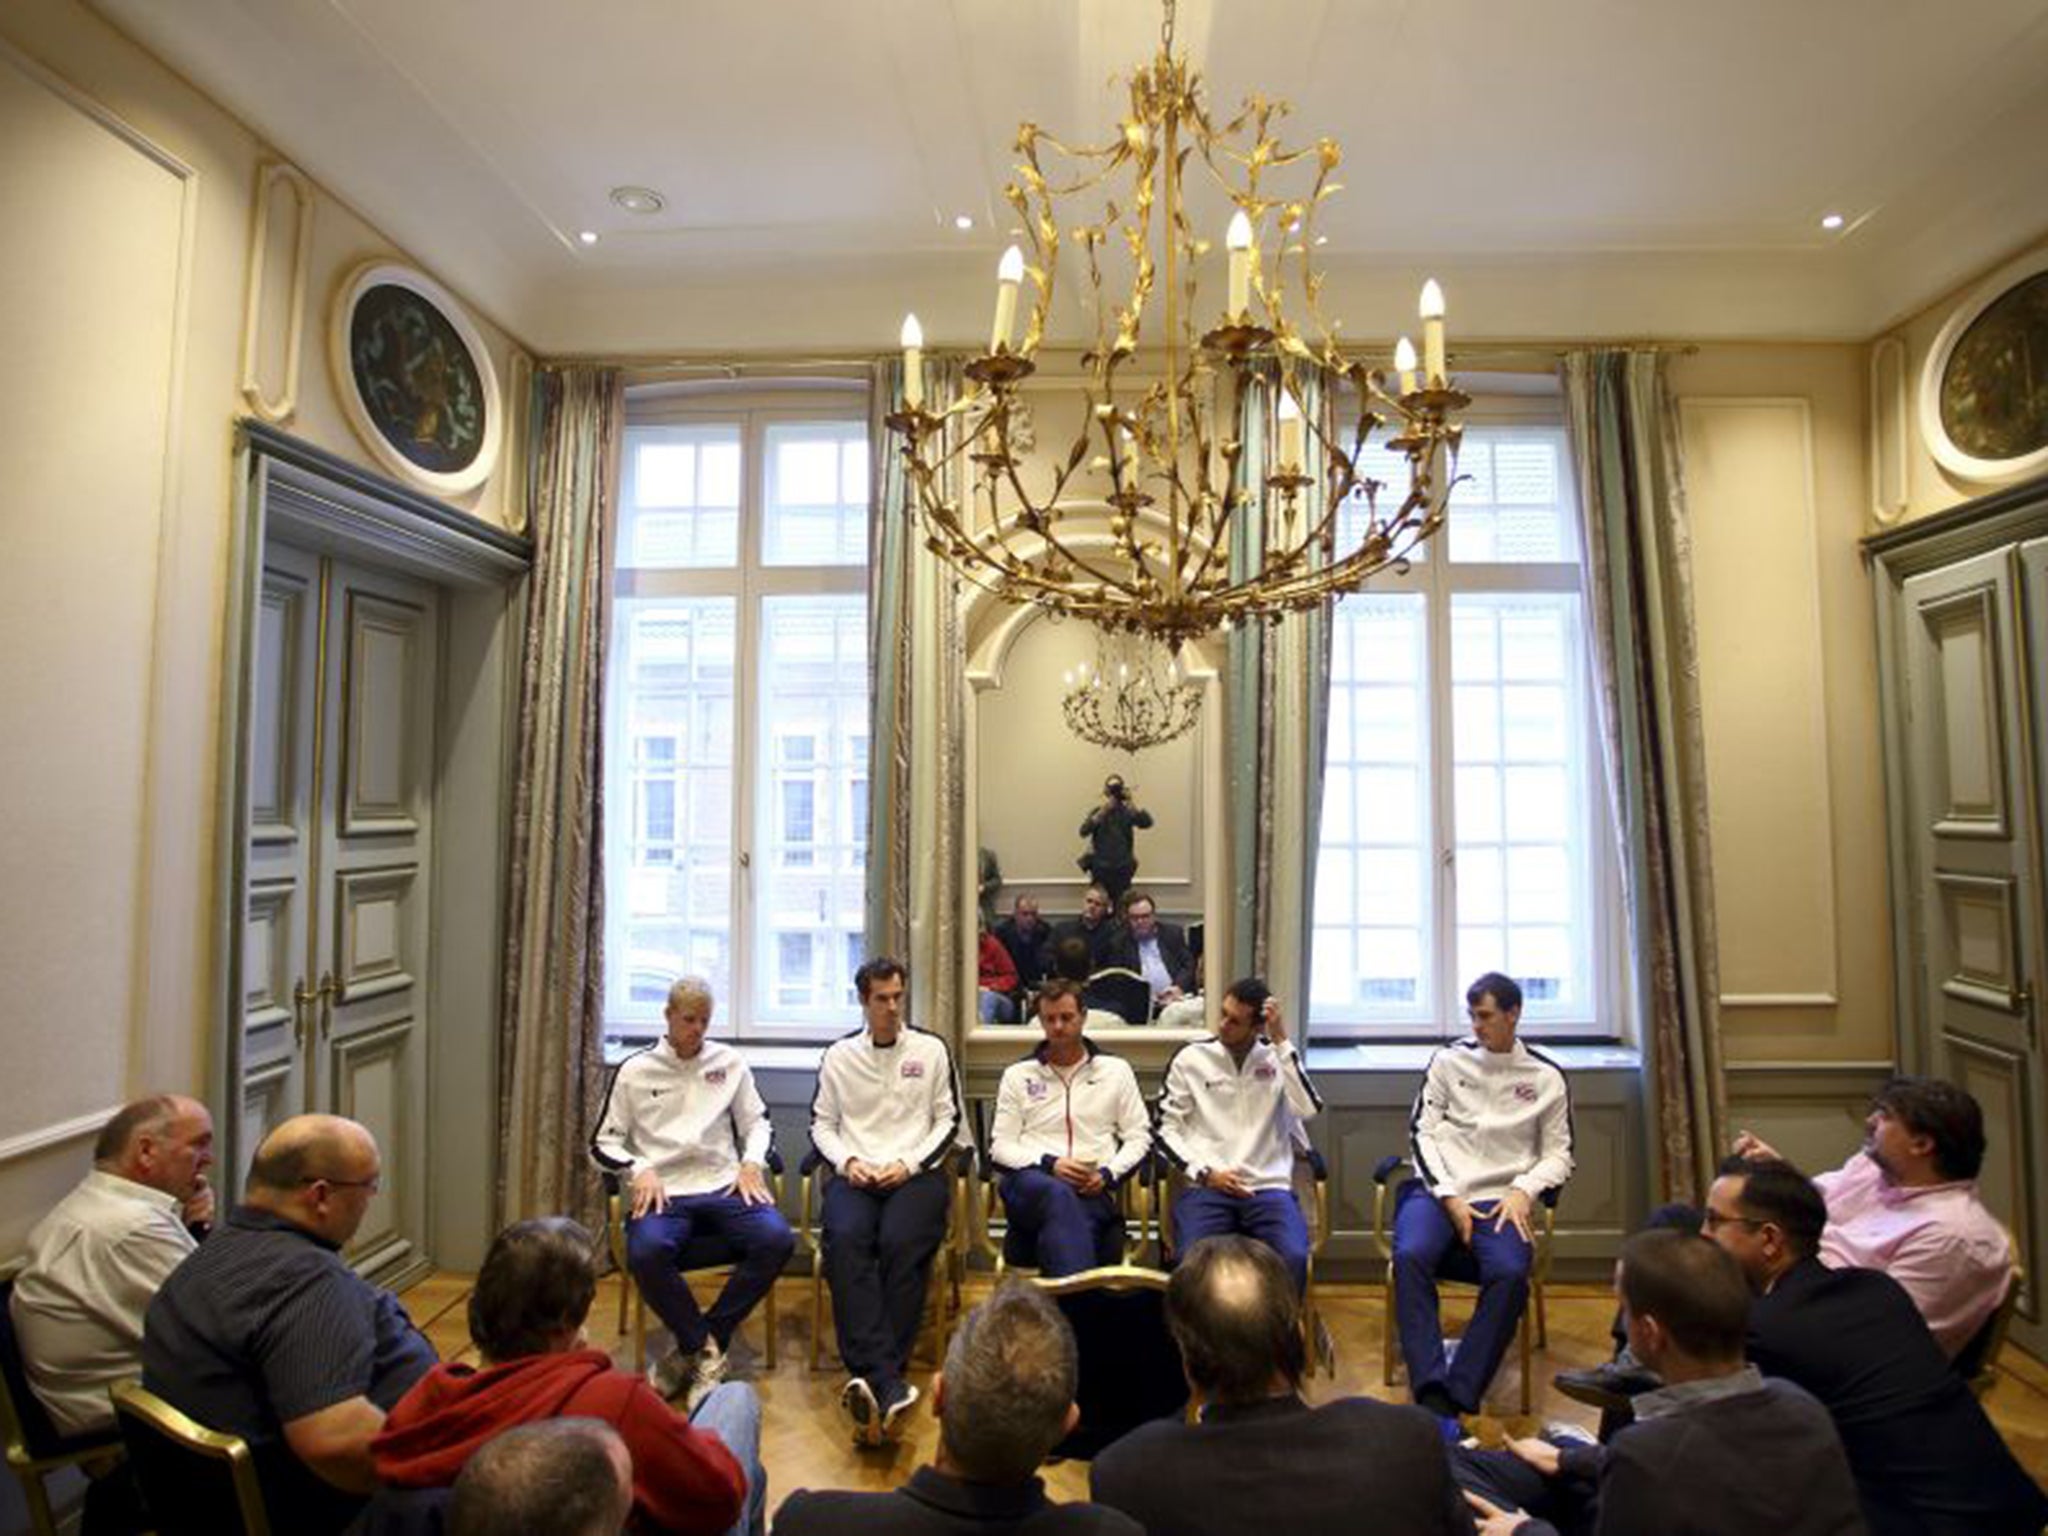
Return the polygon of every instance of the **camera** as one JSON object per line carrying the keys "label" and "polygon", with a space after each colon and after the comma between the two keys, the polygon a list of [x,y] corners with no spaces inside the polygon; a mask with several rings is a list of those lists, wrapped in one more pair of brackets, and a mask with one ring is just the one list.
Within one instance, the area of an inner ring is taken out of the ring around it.
{"label": "camera", "polygon": [[1104,792],[1107,797],[1120,801],[1125,800],[1128,796],[1128,791],[1122,779],[1117,776],[1112,776],[1105,781]]}

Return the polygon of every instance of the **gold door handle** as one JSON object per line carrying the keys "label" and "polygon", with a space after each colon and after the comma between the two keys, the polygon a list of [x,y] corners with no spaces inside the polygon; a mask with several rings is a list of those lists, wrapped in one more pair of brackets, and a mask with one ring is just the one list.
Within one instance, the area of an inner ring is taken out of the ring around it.
{"label": "gold door handle", "polygon": [[343,1000],[343,986],[331,971],[322,974],[320,983],[313,995],[320,997],[320,1036],[324,1041],[331,1032],[334,1003]]}
{"label": "gold door handle", "polygon": [[319,994],[317,990],[308,988],[303,977],[296,979],[292,994],[292,1015],[294,1050],[302,1050],[305,1044],[307,1028],[305,1009]]}

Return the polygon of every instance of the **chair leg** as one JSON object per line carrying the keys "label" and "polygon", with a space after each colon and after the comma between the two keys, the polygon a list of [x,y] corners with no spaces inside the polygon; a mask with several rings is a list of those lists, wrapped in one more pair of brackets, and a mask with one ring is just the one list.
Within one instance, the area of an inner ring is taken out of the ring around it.
{"label": "chair leg", "polygon": [[42,1474],[24,1469],[16,1469],[29,1509],[32,1530],[36,1536],[59,1536]]}
{"label": "chair leg", "polygon": [[646,1364],[646,1309],[644,1298],[639,1295],[636,1287],[633,1299],[632,1335],[634,1368],[636,1372],[644,1371]]}
{"label": "chair leg", "polygon": [[1395,1275],[1391,1262],[1387,1268],[1384,1290],[1383,1329],[1383,1385],[1392,1386],[1395,1382],[1396,1348],[1395,1304]]}
{"label": "chair leg", "polygon": [[1536,1320],[1536,1338],[1537,1348],[1548,1350],[1547,1309],[1547,1287],[1541,1280],[1534,1287],[1534,1300]]}
{"label": "chair leg", "polygon": [[776,1284],[771,1283],[765,1298],[764,1319],[766,1338],[764,1355],[767,1369],[771,1372],[775,1370],[777,1362],[778,1319],[776,1297]]}
{"label": "chair leg", "polygon": [[1532,1411],[1532,1326],[1529,1311],[1526,1306],[1518,1326],[1520,1373],[1520,1412],[1527,1417]]}
{"label": "chair leg", "polygon": [[824,1301],[824,1283],[821,1254],[814,1254],[811,1289],[811,1333],[808,1364],[811,1372],[815,1373],[820,1369],[825,1310]]}

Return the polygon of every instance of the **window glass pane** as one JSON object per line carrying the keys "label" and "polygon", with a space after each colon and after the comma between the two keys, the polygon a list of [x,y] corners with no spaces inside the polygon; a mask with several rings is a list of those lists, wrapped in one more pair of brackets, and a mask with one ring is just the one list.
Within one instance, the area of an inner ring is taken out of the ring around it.
{"label": "window glass pane", "polygon": [[766,479],[761,559],[767,565],[856,565],[866,562],[869,494],[865,424],[833,422],[772,425],[765,433]]}
{"label": "window glass pane", "polygon": [[725,568],[737,563],[740,439],[738,425],[719,424],[695,426],[629,426],[626,433],[620,507],[617,562],[621,568]]}
{"label": "window glass pane", "polygon": [[[761,600],[759,624],[761,733],[774,791],[760,798],[762,858],[756,861],[754,925],[765,969],[760,991],[773,1002],[777,1022],[824,1022],[842,1019],[850,973],[840,976],[825,962],[859,946],[864,921],[868,675],[867,620],[864,597],[835,595],[775,597]],[[800,951],[806,957],[801,974],[786,960]]]}
{"label": "window glass pane", "polygon": [[729,985],[733,744],[731,732],[736,606],[730,597],[681,600],[622,600],[614,606],[613,672],[615,725],[630,748],[612,760],[613,803],[630,813],[607,818],[607,940],[614,982],[607,1010],[614,1024],[636,1023],[656,1031],[668,982],[683,974],[704,974],[722,996]]}
{"label": "window glass pane", "polygon": [[1578,559],[1575,522],[1566,470],[1564,433],[1553,427],[1498,427],[1468,431],[1457,465],[1462,479],[1452,493],[1447,519],[1448,555],[1453,562],[1518,563],[1574,562]]}

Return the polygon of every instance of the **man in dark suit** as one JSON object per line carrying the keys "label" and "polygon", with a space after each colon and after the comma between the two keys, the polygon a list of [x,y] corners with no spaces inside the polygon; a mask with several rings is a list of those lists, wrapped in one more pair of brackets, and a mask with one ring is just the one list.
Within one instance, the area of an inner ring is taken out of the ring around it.
{"label": "man in dark suit", "polygon": [[1036,1470],[1077,1421],[1078,1364],[1073,1332],[1052,1300],[1030,1283],[1012,1280],[963,1319],[948,1346],[944,1367],[932,1383],[933,1408],[941,1433],[934,1461],[892,1492],[798,1491],[782,1504],[773,1525],[778,1536],[1144,1536],[1126,1516],[1092,1503],[1051,1503]]}
{"label": "man in dark suit", "polygon": [[1931,1334],[1911,1298],[1893,1278],[1873,1270],[1826,1268],[1816,1257],[1828,1210],[1816,1186],[1783,1160],[1730,1158],[1709,1193],[1703,1231],[1736,1258],[1757,1298],[1749,1321],[1748,1356],[1766,1374],[1795,1382],[1818,1398],[1834,1418],[1854,1473],[1872,1536],[2036,1536],[2048,1522],[2048,1498],[2019,1465]]}
{"label": "man in dark suit", "polygon": [[1131,1516],[1156,1536],[1242,1536],[1249,1531],[1285,1531],[1290,1536],[1356,1536],[1365,1531],[1401,1532],[1406,1536],[1463,1536],[1473,1530],[1472,1515],[1452,1482],[1441,1433],[1426,1411],[1362,1398],[1345,1398],[1312,1410],[1299,1393],[1306,1366],[1297,1289],[1288,1268],[1273,1250],[1248,1238],[1229,1234],[1194,1243],[1170,1280],[1166,1313],[1200,1416],[1196,1424],[1164,1419],[1144,1425],[1102,1451],[1091,1466],[1091,1497]]}
{"label": "man in dark suit", "polygon": [[1157,919],[1155,901],[1145,892],[1133,889],[1124,897],[1123,922],[1118,937],[1109,948],[1103,964],[1130,970],[1147,978],[1154,1012],[1196,991],[1195,960],[1182,928]]}
{"label": "man in dark suit", "polygon": [[1108,957],[1122,937],[1121,926],[1114,917],[1110,898],[1102,886],[1091,884],[1084,893],[1081,916],[1054,925],[1046,951],[1046,970],[1054,969],[1050,957],[1063,939],[1079,937],[1087,946],[1091,973],[1113,963]]}
{"label": "man in dark suit", "polygon": [[1011,956],[1018,973],[1019,985],[1028,991],[1035,989],[1047,973],[1050,963],[1051,927],[1041,920],[1039,902],[1035,897],[1020,894],[1015,901],[1012,915],[996,922],[993,932]]}

